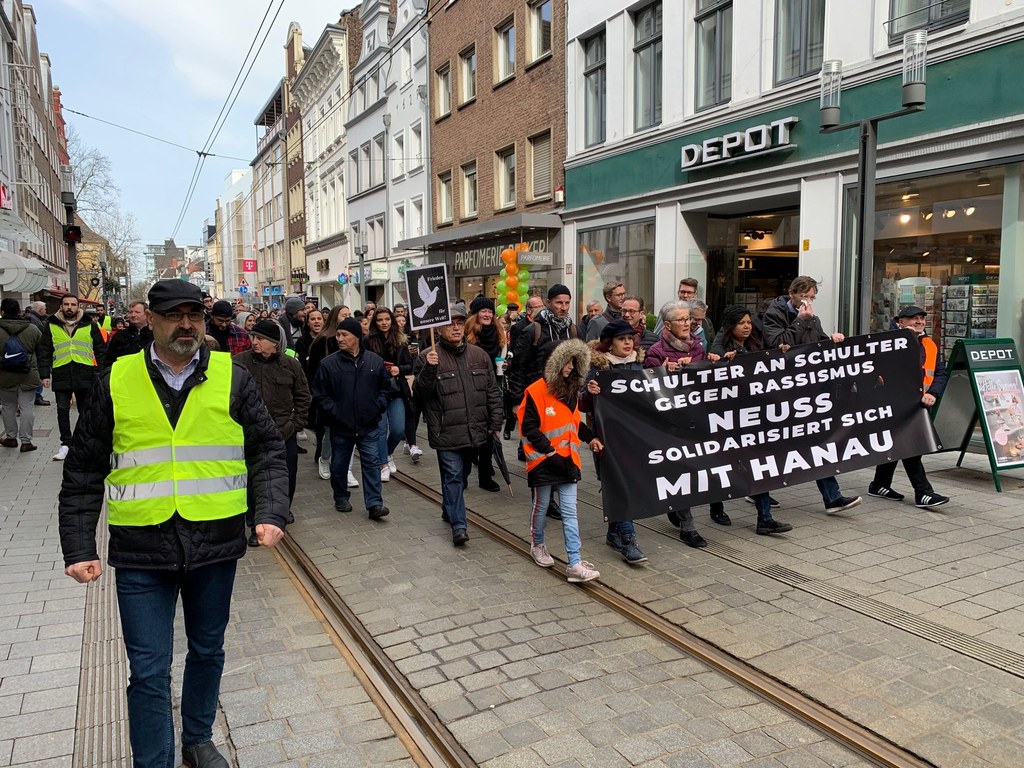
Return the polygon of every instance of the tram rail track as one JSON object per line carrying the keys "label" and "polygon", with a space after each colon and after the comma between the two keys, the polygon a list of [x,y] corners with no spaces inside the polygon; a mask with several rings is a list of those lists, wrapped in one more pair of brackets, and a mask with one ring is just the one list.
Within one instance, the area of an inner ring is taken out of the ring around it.
{"label": "tram rail track", "polygon": [[[305,552],[290,536],[277,549],[277,555],[291,578],[311,606],[371,698],[416,763],[427,768],[442,766],[473,766],[477,764],[426,703]],[[729,680],[781,710],[871,764],[888,768],[934,768],[933,764],[714,645],[695,636],[597,580],[580,586],[588,597],[695,660],[726,676]],[[467,520],[470,525],[504,547],[530,560],[527,541],[467,506]],[[392,478],[428,501],[440,505],[441,495],[429,486],[402,472],[393,474]],[[565,564],[558,560],[552,571],[565,578]]]}

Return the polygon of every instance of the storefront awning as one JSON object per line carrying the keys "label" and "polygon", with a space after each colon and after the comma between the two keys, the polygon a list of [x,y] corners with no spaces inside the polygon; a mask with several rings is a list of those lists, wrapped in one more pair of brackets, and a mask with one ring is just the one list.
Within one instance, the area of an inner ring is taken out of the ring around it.
{"label": "storefront awning", "polygon": [[0,208],[0,237],[8,239],[18,240],[38,247],[42,247],[43,243],[29,228],[24,222],[12,209]]}
{"label": "storefront awning", "polygon": [[46,287],[50,281],[50,275],[45,265],[38,260],[26,258],[6,250],[0,250],[0,288],[6,291],[13,292],[34,293]]}
{"label": "storefront awning", "polygon": [[442,231],[423,236],[400,241],[395,248],[402,250],[440,250],[447,247],[500,237],[505,234],[516,235],[521,232],[525,233],[536,230],[562,229],[562,219],[556,214],[539,214],[519,213],[494,219],[472,223],[461,227],[447,228]]}

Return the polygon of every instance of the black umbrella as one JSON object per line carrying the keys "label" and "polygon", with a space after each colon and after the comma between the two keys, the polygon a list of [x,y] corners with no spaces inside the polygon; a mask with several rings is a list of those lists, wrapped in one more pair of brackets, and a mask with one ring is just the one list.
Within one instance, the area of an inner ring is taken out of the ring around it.
{"label": "black umbrella", "polygon": [[492,442],[492,450],[494,461],[510,492],[510,496],[514,497],[514,493],[511,484],[511,479],[507,463],[503,454],[502,442],[498,435],[492,435],[491,444]]}

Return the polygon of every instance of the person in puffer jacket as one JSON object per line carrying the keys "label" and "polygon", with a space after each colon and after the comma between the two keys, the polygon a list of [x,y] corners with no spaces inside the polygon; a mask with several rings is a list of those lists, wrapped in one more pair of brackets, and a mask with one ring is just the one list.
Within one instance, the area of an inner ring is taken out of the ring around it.
{"label": "person in puffer jacket", "polygon": [[[600,340],[590,342],[592,351],[591,368],[587,375],[585,385],[580,396],[580,409],[588,413],[594,412],[594,398],[600,394],[600,387],[596,379],[597,371],[606,369],[629,370],[642,370],[644,354],[637,341],[633,328],[624,320],[614,320],[602,329]],[[633,522],[628,520],[608,523],[606,543],[621,553],[625,561],[632,565],[643,563],[648,559],[638,547]],[[600,460],[595,456],[597,474],[600,479]],[[603,460],[614,460],[614,457],[603,457]]]}
{"label": "person in puffer jacket", "polygon": [[602,444],[581,421],[578,394],[590,365],[590,351],[585,343],[576,338],[559,343],[548,356],[542,378],[528,386],[518,410],[518,418],[527,464],[527,480],[532,492],[531,521],[531,556],[540,567],[551,567],[554,562],[543,541],[546,514],[553,489],[559,492],[563,532],[568,559],[567,578],[570,583],[586,582],[599,578],[600,574],[591,564],[583,561],[577,514],[577,485],[581,478],[580,444],[585,441],[595,453],[603,450]]}

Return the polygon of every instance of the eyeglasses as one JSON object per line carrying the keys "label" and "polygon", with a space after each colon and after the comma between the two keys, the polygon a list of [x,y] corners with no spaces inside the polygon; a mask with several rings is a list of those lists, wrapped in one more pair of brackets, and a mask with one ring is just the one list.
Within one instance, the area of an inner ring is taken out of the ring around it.
{"label": "eyeglasses", "polygon": [[172,323],[179,323],[183,318],[187,318],[192,323],[197,324],[204,321],[205,317],[204,313],[199,311],[187,312],[174,311],[170,312],[157,312],[155,313]]}
{"label": "eyeglasses", "polygon": [[689,318],[685,318],[681,317],[679,318],[675,318],[671,320],[670,321],[670,322],[675,323],[686,323],[688,324],[692,322]]}

